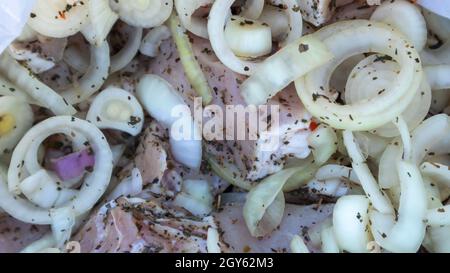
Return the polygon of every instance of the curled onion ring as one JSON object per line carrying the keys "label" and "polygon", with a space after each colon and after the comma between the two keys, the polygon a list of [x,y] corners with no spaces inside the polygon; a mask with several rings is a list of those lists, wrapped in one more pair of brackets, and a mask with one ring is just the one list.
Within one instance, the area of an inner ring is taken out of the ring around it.
{"label": "curled onion ring", "polygon": [[[113,165],[112,153],[108,143],[100,130],[89,122],[68,116],[60,116],[56,117],[52,117],[38,124],[29,130],[19,143],[13,153],[9,170],[8,171],[8,181],[0,181],[0,207],[14,217],[24,222],[39,224],[52,224],[52,218],[50,215],[51,208],[44,208],[39,206],[20,196],[22,179],[32,179],[34,175],[40,175],[46,171],[51,179],[52,173],[41,168],[40,173],[32,173],[28,174],[24,168],[24,160],[28,151],[35,146],[39,146],[47,137],[54,134],[63,133],[70,136],[81,134],[87,139],[95,155],[95,165],[91,173],[86,174],[83,184],[73,197],[60,205],[60,207],[67,207],[71,209],[75,216],[81,215],[91,209],[104,193],[110,181]],[[60,187],[64,187],[61,183]]]}

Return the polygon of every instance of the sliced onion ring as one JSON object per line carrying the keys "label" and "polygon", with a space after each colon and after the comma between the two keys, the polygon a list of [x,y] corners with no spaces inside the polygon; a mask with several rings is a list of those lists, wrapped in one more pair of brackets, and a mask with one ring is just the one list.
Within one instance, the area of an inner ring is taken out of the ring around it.
{"label": "sliced onion ring", "polygon": [[208,38],[207,21],[205,18],[198,17],[194,17],[193,14],[196,10],[202,7],[212,4],[214,0],[192,0],[188,1],[184,0],[174,0],[176,10],[181,22],[185,28],[194,34],[198,36],[206,39]]}
{"label": "sliced onion ring", "polygon": [[33,9],[29,20],[28,21],[28,25],[34,30],[46,36],[60,38],[71,36],[81,30],[88,22],[88,5],[83,3],[83,1],[71,1],[75,4],[68,4],[68,1],[64,0],[38,0]]}
{"label": "sliced onion ring", "polygon": [[[335,56],[333,60],[296,81],[297,92],[308,111],[325,123],[339,129],[360,130],[372,130],[391,121],[405,110],[414,98],[418,90],[423,74],[419,56],[415,50],[410,48],[409,42],[405,40],[401,34],[383,24],[362,20],[355,20],[350,23],[345,21],[328,26],[317,37],[331,35],[322,41]],[[390,90],[381,94],[375,98],[353,105],[339,105],[334,102],[329,91],[329,80],[334,69],[344,60],[353,55],[367,52],[377,52],[391,56],[400,66],[400,72],[395,82]]]}
{"label": "sliced onion ring", "polygon": [[407,36],[410,41],[414,44],[415,49],[419,52],[424,48],[427,40],[427,28],[425,20],[418,6],[404,0],[398,0],[394,2],[390,1],[385,2],[375,10],[370,19],[374,21],[378,21],[387,23],[391,25]]}
{"label": "sliced onion ring", "polygon": [[13,153],[10,167],[8,171],[8,181],[0,181],[0,206],[12,216],[24,222],[38,224],[51,224],[52,220],[49,209],[41,208],[36,206],[18,195],[20,182],[27,174],[24,170],[22,163],[26,153],[30,146],[39,145],[46,138],[51,135],[60,133],[75,134],[81,134],[85,136],[89,142],[96,158],[96,163],[93,169],[93,172],[86,175],[83,185],[76,196],[62,205],[70,208],[76,216],[80,215],[90,210],[100,198],[105,191],[109,183],[112,172],[113,163],[111,150],[104,136],[98,128],[88,122],[69,116],[59,116],[50,118],[38,124],[28,131],[19,143]]}
{"label": "sliced onion ring", "polygon": [[71,104],[75,104],[84,101],[90,97],[96,92],[100,89],[103,84],[108,76],[110,64],[109,47],[108,43],[103,43],[100,47],[96,47],[91,44],[91,51],[90,64],[86,72],[79,80],[80,81],[74,83],[73,87],[69,88],[69,89],[62,92],[62,96],[66,99],[65,100]]}
{"label": "sliced onion ring", "polygon": [[[237,73],[246,75],[250,75],[255,71],[259,64],[258,62],[252,62],[239,59],[232,51],[226,42],[224,31],[224,27],[229,17],[230,12],[228,12],[235,0],[216,0],[212,6],[210,12],[207,26],[209,38],[213,49],[216,55],[225,66]],[[286,43],[294,41],[301,36],[302,28],[302,22],[301,15],[299,11],[297,3],[293,0],[285,0],[286,5],[290,16],[290,32],[284,43]]]}
{"label": "sliced onion ring", "polygon": [[120,130],[128,133],[134,136],[138,135],[142,131],[144,120],[144,116],[142,107],[134,96],[130,93],[121,89],[113,87],[109,87],[101,92],[95,97],[87,114],[86,119],[96,125],[98,128],[103,129],[107,128]]}

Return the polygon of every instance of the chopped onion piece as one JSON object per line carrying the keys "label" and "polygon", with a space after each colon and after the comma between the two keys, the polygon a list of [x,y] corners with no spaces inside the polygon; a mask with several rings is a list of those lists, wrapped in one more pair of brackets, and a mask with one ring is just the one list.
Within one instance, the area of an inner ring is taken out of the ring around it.
{"label": "chopped onion piece", "polygon": [[51,227],[55,241],[55,246],[59,248],[63,248],[63,247],[69,240],[71,236],[73,227],[75,226],[75,214],[72,208],[68,207],[61,207],[63,208],[51,209],[50,212],[50,216],[52,219]]}
{"label": "chopped onion piece", "polygon": [[308,143],[312,148],[312,152],[314,159],[316,165],[320,166],[324,164],[337,150],[337,138],[336,134],[332,128],[324,125],[320,125],[316,130],[315,129],[309,137],[308,135]]}
{"label": "chopped onion piece", "polygon": [[142,107],[134,96],[130,93],[124,90],[114,87],[108,87],[108,88],[100,92],[93,101],[87,114],[86,119],[94,124],[101,129],[114,129],[129,133],[134,136],[138,135],[142,131],[144,120],[144,115]]}
{"label": "chopped onion piece", "polygon": [[426,72],[426,77],[429,83],[432,90],[439,90],[446,89],[450,88],[450,81],[449,77],[450,73],[450,65],[432,65],[430,66],[425,66],[424,69],[425,74]]}
{"label": "chopped onion piece", "polygon": [[320,235],[321,237],[322,247],[322,251],[325,253],[340,253],[340,250],[334,232],[333,227],[326,227],[324,228],[323,228]]}
{"label": "chopped onion piece", "polygon": [[213,197],[211,191],[208,181],[202,180],[184,180],[182,186],[182,190],[175,198],[173,203],[177,206],[181,207],[187,210],[194,215],[198,217],[203,217],[209,214],[212,210]]}
{"label": "chopped onion piece", "polygon": [[367,252],[367,245],[370,241],[370,237],[368,231],[369,219],[368,215],[369,205],[369,200],[366,196],[360,195],[349,195],[339,198],[334,207],[333,214],[333,230],[337,241],[341,249],[349,252],[358,253]]}
{"label": "chopped onion piece", "polygon": [[143,182],[141,174],[138,168],[133,168],[130,175],[121,181],[116,187],[109,195],[107,199],[110,200],[114,200],[121,196],[129,197],[138,195],[138,194],[142,192],[143,186]]}
{"label": "chopped onion piece", "polygon": [[317,163],[316,165],[313,159],[308,159],[307,162],[302,162],[301,166],[299,167],[293,167],[291,168],[296,168],[297,170],[288,180],[285,184],[284,183],[283,190],[284,192],[288,192],[293,191],[298,189],[304,185],[312,179],[318,168],[318,167]]}
{"label": "chopped onion piece", "polygon": [[319,180],[324,180],[336,178],[343,178],[359,184],[360,183],[358,178],[352,169],[348,167],[340,165],[332,164],[328,164],[330,165],[325,165],[318,170],[315,175],[315,178]]}
{"label": "chopped onion piece", "polygon": [[289,20],[287,35],[285,39],[280,44],[285,45],[296,40],[302,36],[303,26],[303,20],[301,10],[301,5],[305,4],[306,6],[310,7],[314,7],[317,5],[311,5],[307,2],[294,0],[271,0],[270,3],[277,6],[281,9],[285,11]]}
{"label": "chopped onion piece", "polygon": [[274,96],[293,81],[327,62],[333,58],[333,56],[322,42],[311,35],[307,35],[286,46],[260,64],[259,66],[247,80],[241,85],[242,95],[247,103],[256,105],[265,104],[270,98]]}
{"label": "chopped onion piece", "polygon": [[[416,165],[420,165],[429,152],[436,155],[450,153],[450,149],[447,145],[447,137],[450,131],[450,122],[449,117],[445,114],[439,114],[427,119],[412,132],[411,144],[412,156],[412,160]],[[392,162],[398,162],[402,157],[402,142],[398,139],[394,139],[387,147],[380,159],[378,176],[380,184],[383,188],[392,188],[399,185],[399,179],[396,167]]]}
{"label": "chopped onion piece", "polygon": [[28,102],[29,104],[33,104],[41,106],[43,106],[42,104],[38,102],[27,93],[23,90],[19,88],[14,84],[13,84],[8,80],[0,76],[0,95],[3,96],[13,96],[24,101]]}
{"label": "chopped onion piece", "polygon": [[446,205],[448,206],[444,206],[428,210],[426,216],[427,224],[431,226],[442,226],[446,225],[446,226],[450,225],[450,205]]}
{"label": "chopped onion piece", "polygon": [[42,208],[46,208],[48,209],[66,202],[66,201],[75,196],[78,192],[75,190],[60,187],[55,180],[46,170],[42,169],[31,175],[26,178],[20,183],[19,187],[22,193],[33,203]]}
{"label": "chopped onion piece", "polygon": [[253,20],[238,16],[232,16],[230,20],[226,25],[225,30],[225,38],[228,44],[235,55],[246,58],[256,58],[271,53],[272,49],[272,40],[270,27],[259,21]]}
{"label": "chopped onion piece", "polygon": [[442,185],[450,186],[450,169],[446,166],[442,164],[436,163],[425,162],[420,166],[420,170],[423,176],[429,177],[431,180],[436,182]]}
{"label": "chopped onion piece", "polygon": [[221,253],[219,237],[219,234],[216,228],[210,227],[207,232],[207,247],[208,253]]}
{"label": "chopped onion piece", "polygon": [[258,65],[258,63],[242,60],[235,56],[231,49],[228,45],[225,36],[224,29],[230,14],[230,9],[235,0],[215,0],[210,11],[207,27],[211,45],[216,55],[222,63],[230,69],[237,73],[247,75],[251,75]]}
{"label": "chopped onion piece", "polygon": [[[257,62],[252,62],[239,59],[233,52],[228,45],[225,37],[224,28],[228,20],[230,12],[228,12],[235,0],[216,0],[213,4],[209,14],[208,25],[208,32],[211,45],[216,55],[225,66],[237,73],[247,75],[252,75],[260,63]],[[285,0],[283,1],[286,5],[290,20],[289,34],[285,40],[284,43],[292,42],[300,38],[302,31],[302,17],[296,1],[294,0]]]}
{"label": "chopped onion piece", "polygon": [[241,7],[241,11],[240,16],[255,20],[259,18],[263,10],[265,4],[265,0],[246,0],[244,5]]}
{"label": "chopped onion piece", "polygon": [[303,239],[298,235],[297,234],[293,236],[293,237],[290,244],[291,252],[294,253],[310,253],[310,252],[305,244]]}
{"label": "chopped onion piece", "polygon": [[172,109],[178,106],[188,106],[177,92],[167,81],[156,75],[148,74],[141,77],[136,92],[137,97],[143,106],[149,113],[154,118],[165,127],[169,128],[177,119],[176,117],[172,115]]}
{"label": "chopped onion piece", "polygon": [[56,159],[51,159],[51,168],[58,176],[58,177],[64,181],[72,179],[79,177],[89,168],[93,168],[95,161],[95,157],[90,149],[85,149]]}
{"label": "chopped onion piece", "polygon": [[235,186],[243,189],[248,191],[255,185],[250,181],[246,180],[240,176],[240,171],[235,165],[230,163],[226,161],[222,161],[221,163],[217,162],[211,155],[207,155],[207,160],[213,172],[221,178],[231,184]]}
{"label": "chopped onion piece", "polygon": [[[170,129],[170,141],[172,153],[177,161],[191,168],[196,169],[200,167],[202,155],[201,134],[201,129],[194,121],[192,117],[188,106],[174,88],[167,81],[156,75],[147,74],[141,77],[137,86],[136,93],[139,100],[147,112],[160,123],[165,127]],[[183,130],[181,139],[172,133],[181,134],[177,130],[180,126]],[[182,117],[176,117],[180,110],[182,111]],[[178,128],[172,128],[176,125]]]}
{"label": "chopped onion piece", "polygon": [[166,25],[162,25],[152,29],[146,34],[141,43],[139,50],[141,54],[151,57],[156,57],[159,53],[159,48],[162,42],[163,41],[170,38],[171,34],[169,29]]}
{"label": "chopped onion piece", "polygon": [[285,13],[283,9],[270,5],[266,5],[261,15],[258,20],[263,22],[269,25],[271,29],[272,37],[275,41],[283,41],[287,36],[289,29],[289,19]]}

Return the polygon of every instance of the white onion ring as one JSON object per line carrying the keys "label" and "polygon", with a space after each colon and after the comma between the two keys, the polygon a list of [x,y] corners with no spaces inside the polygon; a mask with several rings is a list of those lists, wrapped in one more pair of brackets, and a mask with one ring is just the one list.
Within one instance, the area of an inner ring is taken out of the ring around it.
{"label": "white onion ring", "polygon": [[[212,47],[216,55],[225,66],[237,73],[247,75],[251,75],[259,65],[259,63],[242,60],[235,56],[234,54],[227,44],[224,32],[224,27],[228,19],[230,12],[224,12],[230,10],[231,7],[235,0],[216,0],[212,6],[209,16],[208,25],[207,23],[208,34]],[[302,32],[302,22],[301,15],[298,9],[298,6],[294,0],[285,0],[286,5],[290,16],[290,33],[284,42],[288,43],[293,41],[300,37]]]}
{"label": "white onion ring", "polygon": [[8,171],[8,182],[4,181],[0,181],[0,206],[7,212],[14,217],[24,222],[38,224],[51,224],[52,220],[48,209],[40,208],[34,205],[25,199],[17,195],[19,191],[20,180],[25,173],[21,174],[23,169],[22,162],[29,147],[40,143],[34,143],[34,139],[41,139],[54,134],[62,133],[75,133],[83,134],[88,140],[95,154],[96,162],[92,172],[85,177],[84,183],[76,197],[62,205],[71,208],[76,217],[90,210],[100,198],[105,191],[109,183],[113,166],[111,149],[104,136],[98,128],[88,122],[73,117],[65,116],[59,116],[50,118],[38,124],[28,131],[17,146],[13,154],[10,167]]}
{"label": "white onion ring", "polygon": [[103,43],[100,47],[96,47],[91,44],[91,52],[90,63],[88,68],[86,72],[79,80],[80,81],[74,83],[74,86],[69,89],[62,92],[62,96],[71,104],[76,104],[86,100],[99,90],[105,81],[108,76],[110,65],[109,47],[108,43]]}
{"label": "white onion ring", "polygon": [[120,1],[110,0],[110,5],[113,10],[119,14],[121,20],[125,22],[129,25],[142,28],[149,28],[161,25],[165,21],[167,20],[171,13],[173,8],[173,0],[154,0],[124,1]]}
{"label": "white onion ring", "polygon": [[[397,64],[389,60],[384,60],[385,57],[380,55],[371,55],[357,64],[350,74],[345,89],[345,101],[349,104],[354,104],[377,96],[381,93],[388,91],[398,74],[399,68]],[[427,115],[431,104],[431,91],[425,79],[423,79],[420,86],[418,93],[402,114],[410,129],[414,129]],[[372,131],[374,133],[384,137],[394,137],[399,135],[398,131],[392,123],[389,123]]]}
{"label": "white onion ring", "polygon": [[111,64],[110,71],[111,74],[120,70],[127,66],[136,55],[138,51],[141,44],[143,29],[141,28],[131,28],[134,29],[129,32],[130,33],[126,43],[122,49],[117,53],[111,57],[110,66]]}
{"label": "white onion ring", "polygon": [[[318,34],[313,34],[323,37],[331,36],[322,40],[335,56],[334,60],[310,73],[296,82],[297,91],[307,110],[322,121],[338,129],[361,130],[369,130],[374,129],[389,122],[405,110],[414,98],[422,79],[422,69],[417,52],[409,47],[409,43],[399,33],[383,24],[362,20],[356,20],[349,22],[336,23],[325,28]],[[392,89],[368,101],[354,105],[336,105],[329,96],[329,82],[333,70],[344,60],[352,55],[374,51],[391,56],[401,67],[400,72]]]}
{"label": "white onion ring", "polygon": [[384,22],[389,24],[396,28],[401,32],[408,37],[410,41],[414,44],[415,49],[419,52],[424,48],[427,40],[427,28],[425,20],[421,13],[420,9],[415,5],[407,1],[401,0],[397,0],[395,1],[386,1],[374,11],[374,12],[369,20]]}
{"label": "white onion ring", "polygon": [[65,0],[38,0],[33,9],[27,24],[34,30],[46,36],[60,38],[70,36],[80,31],[85,26],[88,21],[88,5],[84,4],[83,1],[72,1],[76,4],[71,5]]}
{"label": "white onion ring", "polygon": [[198,36],[203,38],[208,39],[207,21],[205,18],[195,17],[194,18],[193,14],[198,8],[212,4],[214,0],[192,0],[188,1],[184,0],[174,0],[176,10],[181,22],[185,28],[194,34]]}
{"label": "white onion ring", "polygon": [[86,119],[101,129],[110,128],[126,132],[134,136],[138,135],[142,131],[144,120],[144,115],[142,107],[134,96],[125,90],[114,87],[109,87],[98,94],[93,101],[87,114]]}
{"label": "white onion ring", "polygon": [[21,89],[41,105],[51,110],[55,115],[72,115],[76,113],[76,110],[61,96],[48,86],[43,83],[39,80],[26,69],[10,56],[5,53],[0,56],[0,73],[6,78],[19,88]]}

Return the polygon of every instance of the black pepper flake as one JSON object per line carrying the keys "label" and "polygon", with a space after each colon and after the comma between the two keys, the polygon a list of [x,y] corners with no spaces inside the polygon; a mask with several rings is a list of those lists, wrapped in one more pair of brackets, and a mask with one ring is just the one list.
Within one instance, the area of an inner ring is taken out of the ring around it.
{"label": "black pepper flake", "polygon": [[299,47],[299,52],[301,53],[305,52],[309,50],[309,46],[306,44],[300,44]]}
{"label": "black pepper flake", "polygon": [[134,116],[130,116],[130,122],[129,120],[128,124],[133,126],[139,123],[140,121],[141,123],[141,118],[139,117]]}

